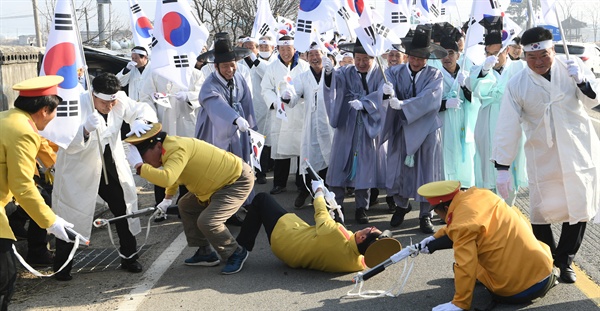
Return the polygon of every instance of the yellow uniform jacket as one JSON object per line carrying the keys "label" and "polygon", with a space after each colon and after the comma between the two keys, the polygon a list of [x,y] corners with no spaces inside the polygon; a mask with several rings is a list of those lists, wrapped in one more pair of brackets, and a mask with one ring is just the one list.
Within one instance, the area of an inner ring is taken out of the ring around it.
{"label": "yellow uniform jacket", "polygon": [[317,197],[314,202],[316,226],[310,226],[295,214],[291,213],[286,214],[280,218],[275,226],[271,235],[271,249],[277,257],[291,267],[296,268],[305,268],[329,272],[354,272],[365,269],[364,259],[358,250],[353,233],[345,229],[344,226],[334,221],[329,214],[323,197]]}
{"label": "yellow uniform jacket", "polygon": [[0,238],[16,240],[9,225],[5,207],[14,197],[35,222],[42,228],[48,228],[55,222],[56,216],[45,203],[36,186],[33,177],[36,171],[36,156],[40,147],[41,140],[36,127],[28,113],[16,108],[0,113]]}
{"label": "yellow uniform jacket", "polygon": [[552,270],[553,262],[549,247],[536,239],[532,231],[530,223],[513,207],[508,206],[502,199],[489,190],[472,187],[466,191],[457,193],[449,208],[446,219],[447,225],[435,233],[434,237],[438,238],[447,235],[453,242],[455,262],[454,266],[455,280],[455,294],[452,303],[458,307],[466,310],[470,310],[475,283],[477,279],[496,295],[507,297],[520,293],[549,276]]}
{"label": "yellow uniform jacket", "polygon": [[193,138],[173,136],[167,136],[163,142],[162,169],[157,169],[147,164],[143,164],[140,170],[140,176],[153,184],[166,188],[166,195],[175,195],[179,185],[185,185],[190,192],[195,194],[199,201],[208,202],[213,193],[227,185],[234,183],[240,177],[242,170],[242,159],[229,152],[225,151],[203,141]]}

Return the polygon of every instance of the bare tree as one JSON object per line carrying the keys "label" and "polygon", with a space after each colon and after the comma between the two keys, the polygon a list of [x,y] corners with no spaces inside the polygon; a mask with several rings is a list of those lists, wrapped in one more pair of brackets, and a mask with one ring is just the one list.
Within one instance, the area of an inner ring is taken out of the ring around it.
{"label": "bare tree", "polygon": [[[241,35],[249,35],[252,30],[253,24],[256,14],[256,2],[244,0],[194,0],[192,5],[199,20],[205,24],[211,34],[219,32],[229,32],[232,38],[236,38]],[[274,16],[283,16],[295,20],[297,15],[299,0],[269,0]]]}
{"label": "bare tree", "polygon": [[600,5],[597,1],[594,6],[588,10],[587,10],[589,18],[589,24],[593,30],[593,41],[596,42],[598,41],[598,36],[597,38],[598,31],[600,24]]}
{"label": "bare tree", "polygon": [[[38,6],[38,10],[40,14],[40,18],[42,26],[42,41],[45,45],[54,17],[54,11],[56,4],[56,0],[45,0],[45,5]],[[85,0],[75,8],[78,25],[84,25],[90,21],[95,21],[97,16],[97,9],[96,0]],[[111,32],[114,34],[118,34],[123,32],[129,28],[129,24],[123,21],[123,18],[112,8],[109,13],[111,17],[111,24],[104,25],[104,32]],[[94,33],[90,33],[90,36],[82,35],[82,40],[84,45],[92,45],[99,40],[99,30]],[[121,39],[127,36],[119,36],[112,38],[116,40]],[[85,26],[83,27],[80,26],[80,31],[85,30]],[[131,33],[129,31],[129,38],[131,37]]]}

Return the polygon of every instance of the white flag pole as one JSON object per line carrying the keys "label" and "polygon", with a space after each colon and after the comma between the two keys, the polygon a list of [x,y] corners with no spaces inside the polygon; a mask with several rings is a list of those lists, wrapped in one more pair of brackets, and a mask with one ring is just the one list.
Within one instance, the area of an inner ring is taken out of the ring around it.
{"label": "white flag pole", "polygon": [[567,59],[567,61],[570,57],[567,44],[566,45],[563,29],[562,24],[559,18],[556,8],[556,4],[555,3],[552,9],[553,9],[556,17],[559,30],[561,37],[561,39],[565,55]]}
{"label": "white flag pole", "polygon": [[[77,36],[79,50],[83,64],[83,68],[86,85],[86,91],[90,99],[90,103],[92,106],[92,114],[95,109],[92,96],[91,89],[91,85],[87,68],[87,63],[85,58],[85,54],[83,48],[82,41],[75,9],[74,0],[71,0],[71,8],[74,19],[76,32]],[[95,131],[98,137],[98,144],[103,173],[104,175],[105,184],[108,185],[108,177],[106,167],[104,160],[100,134],[97,128]]]}

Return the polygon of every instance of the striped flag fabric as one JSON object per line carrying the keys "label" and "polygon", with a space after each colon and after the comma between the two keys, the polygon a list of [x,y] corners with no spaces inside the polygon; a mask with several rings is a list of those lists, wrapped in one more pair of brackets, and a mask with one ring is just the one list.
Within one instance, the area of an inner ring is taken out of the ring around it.
{"label": "striped flag fabric", "polygon": [[67,148],[75,136],[81,124],[81,117],[80,96],[84,89],[81,83],[84,75],[84,62],[82,56],[82,48],[79,39],[74,11],[69,0],[57,0],[52,25],[48,37],[47,45],[40,72],[40,76],[49,75],[60,75],[65,79],[58,87],[58,95],[62,98],[62,102],[58,105],[56,117],[39,134],[63,148]]}

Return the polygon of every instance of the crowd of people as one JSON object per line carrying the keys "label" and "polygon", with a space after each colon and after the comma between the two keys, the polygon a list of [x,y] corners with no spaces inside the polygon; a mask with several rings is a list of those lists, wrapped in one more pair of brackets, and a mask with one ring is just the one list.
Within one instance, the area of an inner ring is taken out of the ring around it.
{"label": "crowd of people", "polygon": [[[382,233],[373,226],[353,233],[345,228],[343,219],[329,216],[322,190],[329,189],[343,210],[346,197],[354,196],[354,220],[360,224],[369,224],[368,209],[377,203],[380,191],[385,191],[391,227],[400,227],[413,202],[419,206],[419,229],[424,233],[435,233],[431,211],[435,210],[447,225],[426,242],[447,234],[453,241],[456,254],[455,273],[466,276],[457,284],[455,300],[438,310],[458,310],[470,307],[470,291],[476,278],[487,284],[500,269],[510,275],[518,273],[498,264],[485,265],[485,244],[497,242],[505,232],[481,239],[480,250],[462,247],[471,225],[492,221],[514,222],[514,215],[505,215],[513,204],[519,187],[529,186],[532,230],[523,223],[515,225],[516,242],[503,240],[507,249],[530,251],[540,255],[534,280],[512,280],[519,286],[495,292],[502,297],[513,297],[535,285],[536,292],[551,282],[552,264],[560,269],[560,279],[568,283],[576,282],[571,265],[585,233],[586,223],[594,217],[600,204],[600,142],[583,107],[598,106],[599,83],[579,59],[556,57],[550,32],[540,27],[530,29],[506,48],[502,41],[502,23],[486,27],[484,63],[474,64],[464,56],[464,31],[447,24],[419,25],[380,59],[368,55],[360,41],[339,43],[337,56],[315,41],[304,54],[294,50],[294,37],[239,37],[236,47],[227,33],[215,33],[213,47],[199,55],[185,88],[150,68],[150,51],[138,46],[132,49],[132,61],[116,75],[107,73],[95,77],[89,94],[82,96],[82,124],[68,148],[55,147],[53,159],[40,165],[55,173],[51,198],[36,187],[36,160],[45,148],[38,133],[53,118],[60,99],[56,94],[57,77],[42,78],[13,87],[21,92],[14,109],[0,114],[1,145],[0,216],[0,303],[9,304],[16,262],[10,248],[20,224],[13,220],[9,228],[5,206],[14,199],[35,223],[58,237],[54,260],[47,250],[30,247],[31,257],[48,256],[59,281],[72,280],[70,263],[65,266],[73,243],[63,228],[70,227],[89,238],[97,194],[117,217],[138,209],[133,172],[155,185],[156,206],[164,212],[176,205],[189,246],[199,248],[184,264],[214,267],[224,260],[223,275],[240,272],[263,225],[274,253],[289,266],[336,272],[358,271],[365,268],[361,258],[369,244]],[[135,235],[139,232],[139,221],[133,218],[116,222],[122,269],[132,273],[141,272]],[[302,208],[313,195],[316,225],[312,226],[282,208],[273,197],[287,190],[288,175],[294,175],[297,192],[294,208]],[[250,130],[266,136],[258,168],[252,168]],[[421,186],[445,180],[456,182],[450,196],[439,197]],[[267,171],[274,172],[271,193],[254,194],[254,183],[265,184]],[[499,219],[491,220],[472,210],[474,202],[482,202]],[[550,223],[563,223],[559,245],[555,245]],[[325,183],[309,180],[306,158]],[[472,257],[477,257],[490,274],[474,273]],[[235,239],[225,224],[237,224],[243,227]],[[236,216],[240,207],[248,211],[243,222]],[[549,246],[549,250],[533,242],[535,238]]]}

